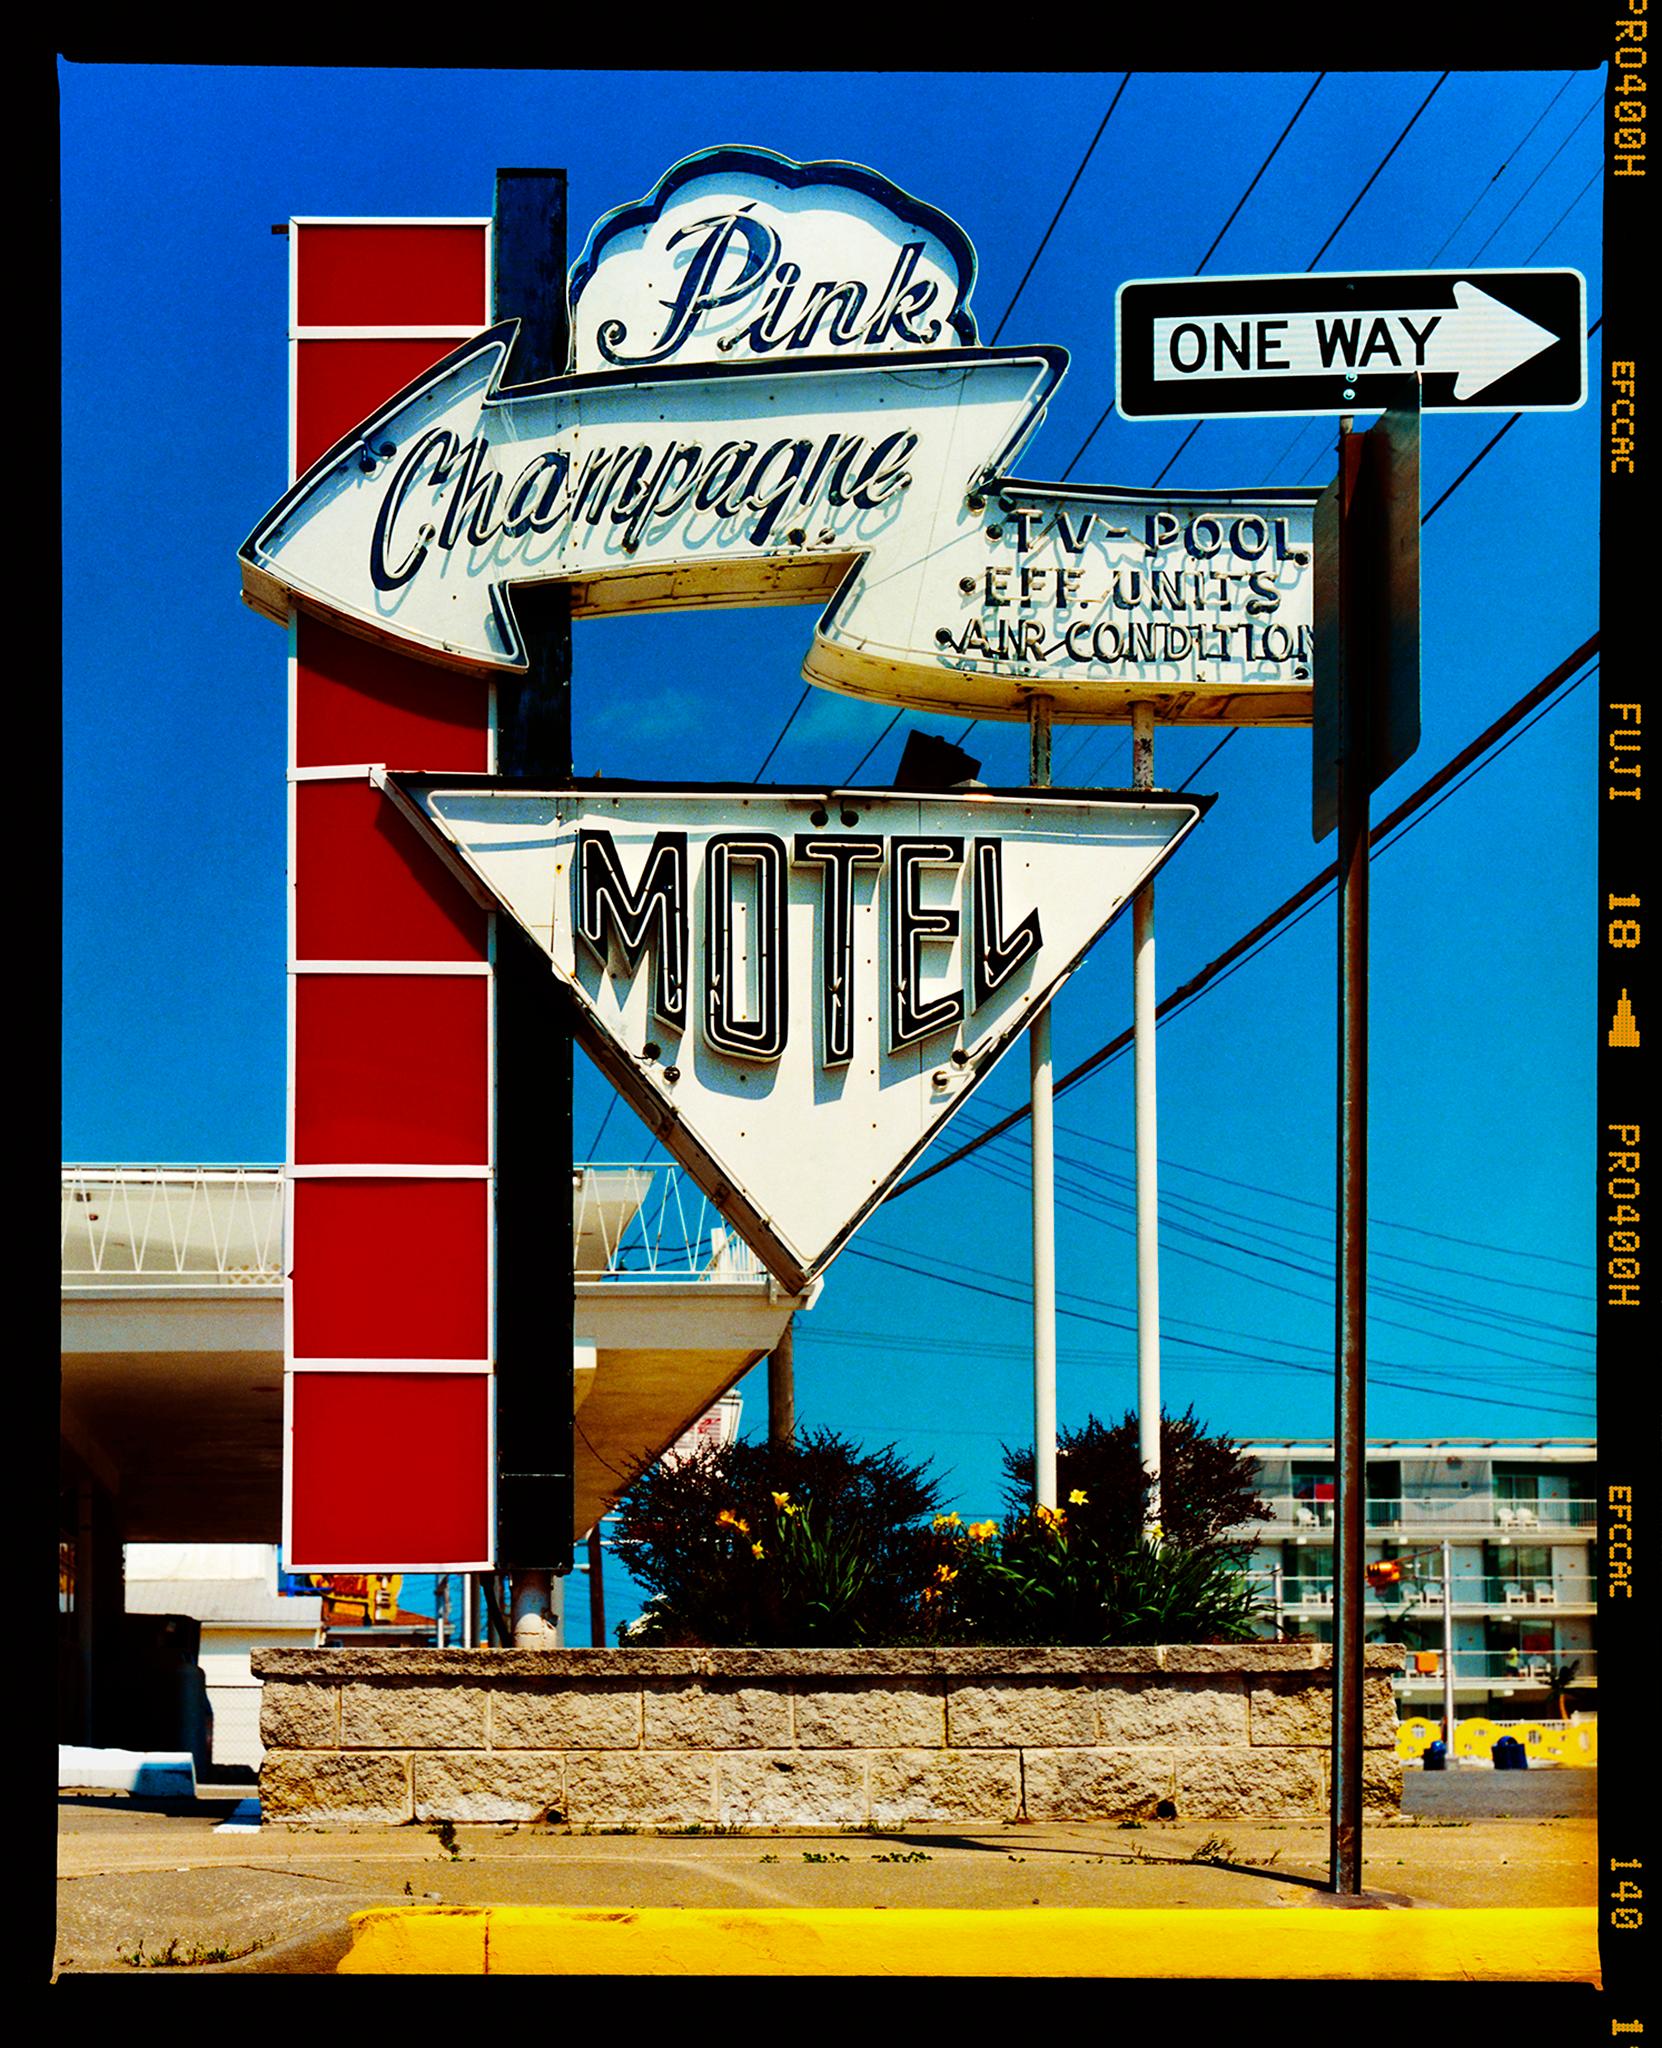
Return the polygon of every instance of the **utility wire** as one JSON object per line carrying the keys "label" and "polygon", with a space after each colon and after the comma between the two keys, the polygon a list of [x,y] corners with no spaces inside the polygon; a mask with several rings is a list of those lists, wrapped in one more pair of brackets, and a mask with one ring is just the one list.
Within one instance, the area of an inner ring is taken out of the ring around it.
{"label": "utility wire", "polygon": [[1306,267],[1307,272],[1312,271],[1341,231],[1441,87],[1452,73],[1445,70],[1438,78],[1390,148],[1364,184],[1343,215]]}
{"label": "utility wire", "polygon": [[1566,134],[1535,176],[1479,246],[1470,260],[1474,264],[1489,246],[1569,143],[1600,106],[1603,97],[1602,88],[1577,122]]}
{"label": "utility wire", "polygon": [[[1196,277],[1203,272],[1227,233],[1327,74],[1325,70],[1319,73],[1283,129],[1193,272]],[[1062,473],[1062,481],[1067,479],[1114,409],[1114,403],[1111,399]]]}
{"label": "utility wire", "polygon": [[1488,185],[1483,188],[1429,260],[1428,266],[1434,265],[1509,166],[1512,159],[1527,143],[1578,74],[1572,71],[1566,75],[1564,80],[1525,135],[1516,142],[1491,175]]}
{"label": "utility wire", "polygon": [[[1599,635],[1594,634],[1389,814],[1369,835],[1370,850],[1483,754],[1588,660],[1599,645]],[[1337,875],[1337,864],[1331,864],[1157,1005],[1157,1020],[1194,998],[1226,969],[1315,898]],[[1029,1116],[1031,1105],[1022,1105],[943,1159],[895,1183],[889,1198],[924,1183]],[[1128,1027],[1055,1082],[1055,1094],[1064,1093],[1130,1043],[1134,1032]]]}
{"label": "utility wire", "polygon": [[1047,245],[1075,189],[1133,74],[1126,71],[1062,199],[1059,203],[1012,297],[991,338],[990,346],[996,346],[1006,324]]}

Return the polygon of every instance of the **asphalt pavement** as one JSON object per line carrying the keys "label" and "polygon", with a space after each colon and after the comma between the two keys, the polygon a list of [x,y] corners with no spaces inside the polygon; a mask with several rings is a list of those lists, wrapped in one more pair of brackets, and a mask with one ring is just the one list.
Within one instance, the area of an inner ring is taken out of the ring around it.
{"label": "asphalt pavement", "polygon": [[[930,1825],[880,1832],[583,1834],[536,1826],[424,1826],[317,1829],[258,1824],[244,1793],[207,1789],[194,1801],[144,1803],[121,1795],[65,1794],[59,1804],[56,1975],[317,1974],[336,1971],[353,1944],[352,1914],[385,1907],[640,1909],[672,1907],[770,1912],[882,1907],[899,1913],[1021,1908],[1330,1910],[1339,1903],[1326,1888],[1328,1829],[1326,1820],[1021,1823],[975,1829]],[[1366,1904],[1389,1909],[1593,1908],[1596,1901],[1596,1771],[1560,1768],[1512,1773],[1478,1769],[1407,1773],[1404,1814],[1365,1822],[1363,1875]]]}

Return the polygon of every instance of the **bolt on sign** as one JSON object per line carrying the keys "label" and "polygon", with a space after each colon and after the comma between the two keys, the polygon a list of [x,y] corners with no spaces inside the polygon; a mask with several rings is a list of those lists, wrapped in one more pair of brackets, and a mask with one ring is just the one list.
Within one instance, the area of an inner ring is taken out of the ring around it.
{"label": "bolt on sign", "polygon": [[1207,800],[1109,793],[809,791],[598,786],[534,793],[484,780],[377,774],[377,781],[484,899],[522,924],[575,998],[584,1046],[673,1155],[689,1168],[776,1277],[795,1292],[807,1286],[1061,985],[1112,920],[1199,819]]}
{"label": "bolt on sign", "polygon": [[677,163],[646,198],[600,221],[570,276],[572,359],[567,375],[518,388],[500,382],[516,323],[490,327],[415,379],[319,457],[257,526],[240,551],[245,600],[279,620],[295,604],[425,659],[486,674],[526,667],[512,590],[540,579],[567,583],[575,617],[696,605],[815,603],[823,607],[803,668],[810,682],[869,698],[986,718],[1023,719],[1037,693],[1059,721],[1128,718],[1132,701],[1152,703],[1163,721],[1306,723],[1310,720],[1312,491],[1161,495],[1020,481],[1009,472],[1068,366],[1060,347],[982,348],[971,307],[975,252],[958,224],[859,165],[797,162],[755,149],[718,149]]}

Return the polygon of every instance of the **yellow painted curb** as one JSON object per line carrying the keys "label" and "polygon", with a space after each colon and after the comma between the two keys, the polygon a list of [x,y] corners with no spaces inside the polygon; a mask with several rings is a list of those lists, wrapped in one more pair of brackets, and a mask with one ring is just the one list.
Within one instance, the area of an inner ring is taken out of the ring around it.
{"label": "yellow painted curb", "polygon": [[1374,1909],[868,1908],[719,1910],[687,1908],[382,1908],[353,1916],[354,1942],[339,1971],[371,1974],[782,1975],[1477,1980],[1598,1982],[1597,1917],[1593,1908]]}

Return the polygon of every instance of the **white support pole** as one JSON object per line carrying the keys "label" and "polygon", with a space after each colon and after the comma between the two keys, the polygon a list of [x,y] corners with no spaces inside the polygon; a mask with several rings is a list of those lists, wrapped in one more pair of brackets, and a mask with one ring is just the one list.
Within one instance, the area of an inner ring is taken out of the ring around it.
{"label": "white support pole", "polygon": [[513,1648],[539,1649],[560,1647],[561,1586],[551,1570],[521,1569],[513,1573],[511,1625]]}
{"label": "white support pole", "polygon": [[1452,1554],[1450,1538],[1443,1538],[1442,1543],[1443,1607],[1443,1658],[1444,1739],[1449,1756],[1452,1761],[1455,1726],[1455,1710]]}
{"label": "white support pole", "polygon": [[[1135,1160],[1137,1275],[1138,1435],[1140,1461],[1149,1482],[1145,1520],[1145,1531],[1157,1541],[1161,1533],[1161,1415],[1158,1241],[1155,940],[1153,881],[1139,889],[1133,905]],[[1154,720],[1152,706],[1133,706],[1133,787],[1152,791],[1154,785]]]}
{"label": "white support pole", "polygon": [[[1034,1443],[1035,1447],[1035,1505],[1052,1509],[1058,1506],[1056,1443],[1056,1353],[1053,1078],[1050,1011],[1048,1005],[1037,1015],[1029,1029],[1031,1092]],[[1050,786],[1051,703],[1047,698],[1035,697],[1029,701],[1031,786],[1041,788]]]}

